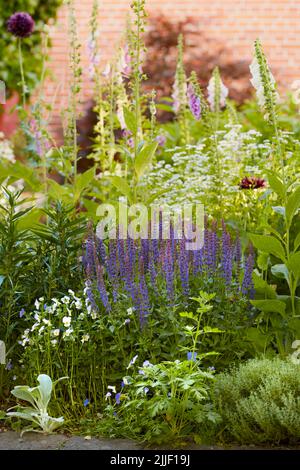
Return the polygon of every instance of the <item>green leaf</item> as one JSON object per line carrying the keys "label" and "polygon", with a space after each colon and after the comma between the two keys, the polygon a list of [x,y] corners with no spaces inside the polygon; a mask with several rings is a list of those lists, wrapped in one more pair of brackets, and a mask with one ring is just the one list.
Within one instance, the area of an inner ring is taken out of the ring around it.
{"label": "green leaf", "polygon": [[263,235],[249,234],[250,238],[254,246],[259,250],[266,253],[269,253],[280,259],[285,262],[286,261],[285,252],[285,251],[282,245],[279,240],[272,236]]}
{"label": "green leaf", "polygon": [[274,276],[280,279],[285,279],[288,283],[289,279],[289,271],[286,265],[284,264],[276,264],[271,267],[271,271]]}
{"label": "green leaf", "polygon": [[270,186],[275,193],[280,196],[280,198],[284,199],[285,197],[286,192],[285,187],[281,179],[273,172],[269,172],[271,171],[267,172],[268,180]]}
{"label": "green leaf", "polygon": [[220,328],[214,328],[207,326],[206,325],[203,329],[204,333],[222,333],[225,331],[218,329]]}
{"label": "green leaf", "polygon": [[255,307],[262,311],[266,313],[269,312],[282,314],[280,315],[285,316],[286,305],[283,301],[282,303],[280,300],[262,299],[264,300],[251,300],[251,304]]}
{"label": "green leaf", "polygon": [[264,271],[267,270],[268,266],[269,258],[269,254],[267,253],[260,253],[258,257],[257,258],[257,264],[260,269]]}
{"label": "green leaf", "polygon": [[131,131],[133,135],[136,135],[137,131],[137,125],[135,113],[131,111],[126,107],[123,108],[124,117],[127,128]]}
{"label": "green leaf", "polygon": [[289,226],[290,225],[295,214],[298,209],[299,209],[300,205],[300,186],[298,186],[288,198],[286,206],[286,215]]}
{"label": "green leaf", "polygon": [[83,190],[87,188],[92,180],[94,179],[95,175],[95,168],[93,167],[81,174],[77,175],[75,182],[75,197],[77,200],[80,196]]}
{"label": "green leaf", "polygon": [[297,251],[298,247],[299,249],[300,243],[300,232],[299,232],[296,237],[294,241],[294,251]]}
{"label": "green leaf", "polygon": [[131,202],[132,200],[132,194],[131,189],[126,180],[118,176],[114,176],[110,178],[110,180],[115,187],[124,195],[127,196],[129,201]]}
{"label": "green leaf", "polygon": [[149,166],[151,162],[157,148],[158,144],[157,142],[152,142],[154,143],[147,144],[143,147],[137,156],[134,163],[135,169],[136,174],[139,180],[141,178]]}
{"label": "green leaf", "polygon": [[300,279],[300,252],[296,252],[291,255],[288,262],[288,267],[289,269],[293,274],[295,278],[296,279]]}

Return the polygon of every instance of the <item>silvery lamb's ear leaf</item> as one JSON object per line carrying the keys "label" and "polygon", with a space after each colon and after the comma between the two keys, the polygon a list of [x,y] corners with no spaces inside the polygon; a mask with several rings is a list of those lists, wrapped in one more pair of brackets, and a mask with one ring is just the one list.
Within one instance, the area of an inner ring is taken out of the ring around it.
{"label": "silvery lamb's ear leaf", "polygon": [[46,409],[48,405],[51,397],[52,389],[53,386],[51,378],[48,375],[44,374],[40,374],[37,379],[40,384],[39,388],[43,405]]}
{"label": "silvery lamb's ear leaf", "polygon": [[63,417],[55,418],[49,417],[48,431],[51,432],[52,432],[59,427],[64,423],[64,419]]}
{"label": "silvery lamb's ear leaf", "polygon": [[15,397],[21,400],[27,401],[31,403],[33,406],[37,406],[36,405],[35,401],[32,395],[28,386],[16,386],[11,392]]}

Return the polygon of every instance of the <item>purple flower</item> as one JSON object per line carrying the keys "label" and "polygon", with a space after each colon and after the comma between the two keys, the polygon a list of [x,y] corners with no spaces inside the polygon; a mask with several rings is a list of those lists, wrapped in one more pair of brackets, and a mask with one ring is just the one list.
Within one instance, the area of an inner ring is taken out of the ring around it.
{"label": "purple flower", "polygon": [[149,388],[147,387],[146,388],[145,386],[144,391],[146,395],[149,391]]}
{"label": "purple flower", "polygon": [[198,352],[191,353],[193,352],[188,352],[187,355],[187,360],[189,361],[193,360],[191,361],[196,361],[197,353]]}
{"label": "purple flower", "polygon": [[151,367],[152,365],[149,360],[145,360],[143,363],[143,367]]}
{"label": "purple flower", "polygon": [[7,362],[5,369],[9,371],[12,370],[13,366],[11,359]]}
{"label": "purple flower", "polygon": [[180,241],[179,250],[179,266],[181,282],[183,290],[183,294],[186,296],[190,295],[189,294],[189,270],[188,257],[189,253],[185,248],[185,239],[182,238]]}
{"label": "purple flower", "polygon": [[21,318],[25,315],[25,311],[23,307],[19,313],[19,318]]}
{"label": "purple flower", "polygon": [[249,254],[246,260],[244,270],[244,275],[242,283],[242,288],[241,290],[244,295],[249,295],[250,298],[254,298],[254,286],[252,277],[254,265],[254,258],[253,249],[251,249]]}
{"label": "purple flower", "polygon": [[226,286],[228,289],[231,285],[232,277],[232,265],[233,257],[230,234],[227,231],[223,223],[222,242],[222,264],[223,272],[222,274],[225,281]]}
{"label": "purple flower", "polygon": [[128,318],[129,319],[125,319],[124,324],[126,325],[130,323],[130,319]]}
{"label": "purple flower", "polygon": [[194,88],[194,86],[190,83],[188,86],[187,90],[187,94],[189,106],[192,113],[196,120],[199,120],[201,116],[201,102],[200,98],[196,95]]}
{"label": "purple flower", "polygon": [[165,144],[167,140],[166,136],[162,135],[157,135],[155,139],[156,141],[157,143],[158,141],[158,145],[163,147]]}
{"label": "purple flower", "polygon": [[86,398],[83,403],[84,407],[86,407],[90,404],[90,400],[87,398]]}
{"label": "purple flower", "polygon": [[17,12],[10,17],[7,22],[7,30],[15,36],[19,38],[25,38],[30,36],[33,32],[35,24],[33,19],[28,13],[24,12]]}
{"label": "purple flower", "polygon": [[163,255],[163,267],[165,275],[166,285],[167,292],[169,300],[173,301],[174,297],[174,260],[172,255],[172,251],[171,240],[166,240],[165,243]]}
{"label": "purple flower", "polygon": [[120,404],[121,394],[120,392],[115,395],[116,404],[119,405]]}

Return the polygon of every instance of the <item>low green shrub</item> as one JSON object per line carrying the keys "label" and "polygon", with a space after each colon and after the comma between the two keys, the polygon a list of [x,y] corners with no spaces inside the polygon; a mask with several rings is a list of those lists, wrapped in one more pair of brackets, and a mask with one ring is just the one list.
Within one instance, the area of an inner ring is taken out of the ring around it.
{"label": "low green shrub", "polygon": [[217,411],[223,419],[226,431],[231,437],[244,444],[274,443],[285,442],[293,443],[300,438],[300,365],[287,360],[282,360],[278,358],[272,359],[253,359],[226,373],[218,375],[216,380],[214,397]]}

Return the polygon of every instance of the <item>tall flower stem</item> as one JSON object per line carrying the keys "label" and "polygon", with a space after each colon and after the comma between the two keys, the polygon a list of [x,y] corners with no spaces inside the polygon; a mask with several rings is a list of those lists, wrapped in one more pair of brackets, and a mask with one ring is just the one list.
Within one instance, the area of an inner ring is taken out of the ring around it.
{"label": "tall flower stem", "polygon": [[22,100],[23,108],[25,111],[26,99],[26,86],[25,79],[23,62],[22,47],[22,39],[20,38],[18,38],[18,55],[20,68],[21,78],[22,96]]}

